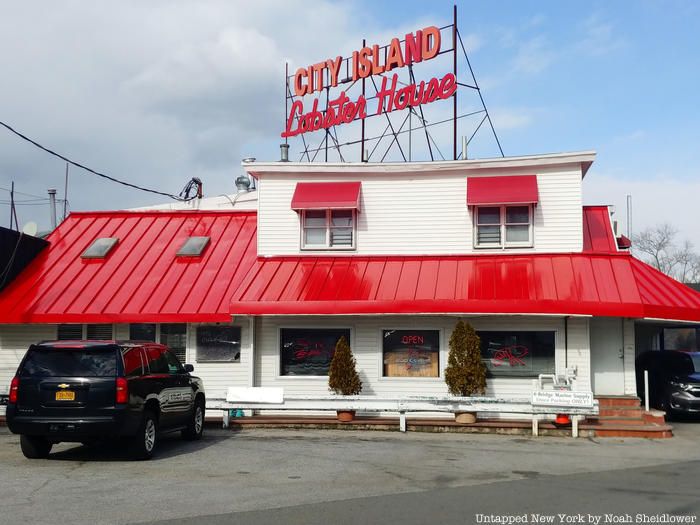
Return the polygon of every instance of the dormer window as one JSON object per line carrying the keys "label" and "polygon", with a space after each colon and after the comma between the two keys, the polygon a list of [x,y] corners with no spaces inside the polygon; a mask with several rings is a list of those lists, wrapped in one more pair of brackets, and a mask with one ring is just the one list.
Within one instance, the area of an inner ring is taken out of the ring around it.
{"label": "dormer window", "polygon": [[530,204],[523,206],[484,206],[475,208],[475,247],[482,248],[525,247],[531,247],[533,243],[532,212],[533,208]]}
{"label": "dormer window", "polygon": [[291,208],[299,213],[301,236],[301,250],[351,250],[356,248],[356,232],[357,216],[360,206],[361,182],[299,182],[296,186],[292,200]]}
{"label": "dormer window", "polygon": [[467,205],[473,209],[474,229],[474,247],[479,248],[502,248],[533,247],[533,225],[534,207],[539,201],[537,175],[516,175],[514,176],[470,177],[467,182]]}
{"label": "dormer window", "polygon": [[355,210],[303,210],[302,215],[302,249],[353,249],[355,245]]}

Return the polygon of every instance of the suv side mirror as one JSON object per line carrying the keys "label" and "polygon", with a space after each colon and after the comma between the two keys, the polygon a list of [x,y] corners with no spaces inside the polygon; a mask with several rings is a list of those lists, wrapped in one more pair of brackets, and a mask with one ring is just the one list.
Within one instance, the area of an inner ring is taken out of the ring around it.
{"label": "suv side mirror", "polygon": [[185,364],[184,366],[184,370],[189,373],[194,371],[194,366],[191,364]]}

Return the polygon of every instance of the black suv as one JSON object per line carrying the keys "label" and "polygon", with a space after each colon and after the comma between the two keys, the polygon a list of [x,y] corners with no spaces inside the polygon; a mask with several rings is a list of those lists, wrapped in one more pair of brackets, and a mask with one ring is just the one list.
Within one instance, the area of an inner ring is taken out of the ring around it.
{"label": "black suv", "polygon": [[689,352],[670,350],[661,351],[646,351],[639,355],[636,361],[637,387],[639,397],[644,398],[644,370],[649,370],[649,396],[650,406],[666,411],[669,416],[682,413],[691,414],[700,414],[700,352]]}
{"label": "black suv", "polygon": [[19,434],[22,452],[28,458],[46,458],[53,445],[60,442],[80,442],[87,445],[103,439],[128,437],[131,454],[138,459],[152,458],[159,432],[182,431],[183,438],[195,440],[202,437],[205,411],[205,396],[202,380],[189,374],[194,370],[191,365],[182,366],[178,359],[166,346],[148,342],[120,341],[52,341],[32,345],[25,355],[11,384],[6,414],[7,424],[12,433]]}

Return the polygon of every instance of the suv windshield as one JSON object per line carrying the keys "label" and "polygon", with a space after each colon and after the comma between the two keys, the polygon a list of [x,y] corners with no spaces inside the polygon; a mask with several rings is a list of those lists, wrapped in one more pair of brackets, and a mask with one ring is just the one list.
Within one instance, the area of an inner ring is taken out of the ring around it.
{"label": "suv windshield", "polygon": [[110,348],[104,349],[61,349],[47,347],[49,348],[31,348],[20,371],[20,376],[41,377],[64,376],[97,377],[103,377],[116,376],[116,351]]}

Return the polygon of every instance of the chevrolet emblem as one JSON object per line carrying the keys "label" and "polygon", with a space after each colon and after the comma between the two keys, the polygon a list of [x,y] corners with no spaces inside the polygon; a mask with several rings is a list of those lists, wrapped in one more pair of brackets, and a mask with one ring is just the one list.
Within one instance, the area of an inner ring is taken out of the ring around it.
{"label": "chevrolet emblem", "polygon": [[60,383],[62,384],[57,384],[58,388],[64,389],[69,387],[71,385],[64,383]]}

